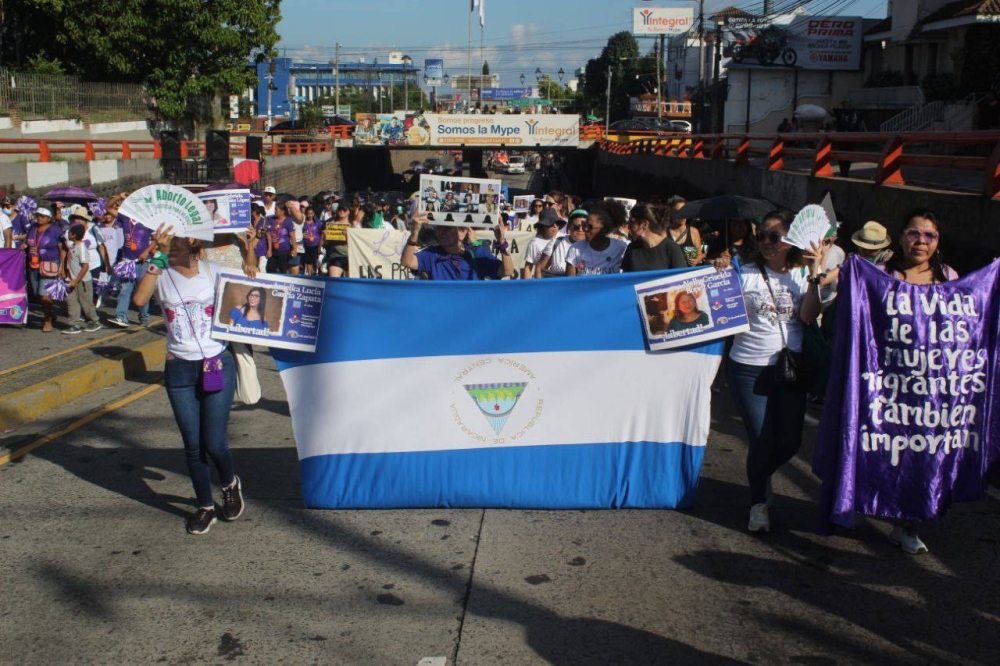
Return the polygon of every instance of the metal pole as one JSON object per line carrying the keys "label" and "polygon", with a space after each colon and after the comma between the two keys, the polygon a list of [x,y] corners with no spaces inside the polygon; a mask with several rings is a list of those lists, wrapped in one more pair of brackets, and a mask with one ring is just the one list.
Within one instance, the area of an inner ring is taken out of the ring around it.
{"label": "metal pole", "polygon": [[745,132],[749,134],[750,128],[750,117],[751,99],[750,95],[751,91],[752,74],[753,68],[746,68],[747,78],[746,94],[747,94],[745,124]]}
{"label": "metal pole", "polygon": [[704,70],[705,66],[704,49],[704,0],[699,0],[699,47],[698,51],[699,59],[698,105],[696,119],[698,133],[703,132],[704,117]]}
{"label": "metal pole", "polygon": [[408,74],[404,72],[404,113],[408,114],[408,78],[409,78]]}
{"label": "metal pole", "polygon": [[612,68],[609,63],[608,69],[607,82],[606,105],[605,132],[606,135],[608,132],[610,113],[610,105],[611,83],[611,78]]}
{"label": "metal pole", "polygon": [[267,96],[267,125],[266,129],[270,130],[273,124],[272,103],[273,71],[273,59],[269,59],[268,64],[268,74],[267,79],[268,83]]}
{"label": "metal pole", "polygon": [[721,97],[719,89],[721,62],[721,50],[722,28],[721,24],[717,23],[715,35],[714,72],[713,81],[713,116],[715,131],[721,134],[722,130],[722,116]]}
{"label": "metal pole", "polygon": [[472,97],[471,96],[472,85],[471,76],[471,64],[472,42],[472,13],[470,8],[468,27],[468,65],[467,63],[468,87],[467,110],[471,108]]}
{"label": "metal pole", "polygon": [[662,100],[663,74],[662,67],[664,59],[664,51],[665,35],[661,34],[659,37],[659,51],[657,54],[657,115],[658,119],[662,119]]}
{"label": "metal pole", "polygon": [[339,106],[340,96],[339,66],[339,51],[340,47],[339,43],[335,43],[335,48],[335,115],[339,115],[340,110]]}

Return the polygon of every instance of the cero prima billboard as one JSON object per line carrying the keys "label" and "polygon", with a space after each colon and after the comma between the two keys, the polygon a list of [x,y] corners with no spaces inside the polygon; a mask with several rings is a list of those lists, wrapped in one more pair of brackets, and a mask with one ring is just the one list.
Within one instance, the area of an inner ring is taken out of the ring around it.
{"label": "cero prima billboard", "polygon": [[649,7],[647,8],[633,8],[632,33],[637,36],[679,35],[693,28],[694,24],[694,8],[677,8]]}

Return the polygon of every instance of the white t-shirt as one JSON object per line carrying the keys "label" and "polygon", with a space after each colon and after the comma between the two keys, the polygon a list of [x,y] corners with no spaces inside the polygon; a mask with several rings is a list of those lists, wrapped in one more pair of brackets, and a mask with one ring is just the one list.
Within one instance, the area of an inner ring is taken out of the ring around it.
{"label": "white t-shirt", "polygon": [[801,351],[804,324],[798,316],[802,301],[808,288],[806,268],[795,268],[785,273],[777,273],[767,270],[770,285],[775,294],[773,299],[756,264],[748,264],[741,272],[741,281],[750,327],[749,331],[735,335],[734,344],[730,352],[730,358],[739,363],[754,366],[766,366],[774,364],[783,346],[781,330],[783,330],[789,348],[796,352]]}
{"label": "white t-shirt", "polygon": [[[838,268],[844,263],[846,256],[844,250],[836,245],[832,245],[827,251],[821,271],[827,273]],[[837,294],[838,279],[830,284],[821,288],[820,292],[822,307],[824,311],[831,306]]]}
{"label": "white t-shirt", "polygon": [[157,295],[165,315],[167,330],[167,353],[184,360],[195,361],[219,355],[225,350],[226,344],[210,338],[215,296],[215,277],[220,269],[219,265],[212,262],[198,261],[199,274],[189,279],[169,267],[157,280]]}
{"label": "white t-shirt", "polygon": [[104,239],[93,223],[88,223],[86,233],[83,241],[89,252],[89,261],[91,270],[103,267],[103,261],[99,250],[99,246],[105,243]]}
{"label": "white t-shirt", "polygon": [[12,222],[9,216],[4,213],[0,212],[0,248],[7,248],[4,232],[8,229],[12,229]]}
{"label": "white t-shirt", "polygon": [[105,247],[109,260],[112,265],[116,263],[118,254],[124,245],[124,232],[119,226],[106,226],[101,224],[96,227],[98,232],[104,240]]}
{"label": "white t-shirt", "polygon": [[569,236],[560,236],[551,240],[542,251],[542,256],[552,257],[548,268],[543,271],[543,276],[553,277],[556,276],[564,276],[566,271],[566,256],[573,242]]}
{"label": "white t-shirt", "polygon": [[525,253],[525,263],[527,264],[536,265],[541,259],[543,250],[552,241],[548,239],[536,237],[531,239]]}
{"label": "white t-shirt", "polygon": [[610,243],[608,247],[599,252],[594,250],[586,240],[575,243],[569,248],[566,257],[566,265],[572,265],[576,267],[577,275],[585,275],[619,273],[621,268],[622,258],[629,243],[618,239],[609,238]]}
{"label": "white t-shirt", "polygon": [[[69,252],[68,263],[67,267],[71,280],[75,280],[79,274],[84,264],[89,264],[89,254],[84,244],[76,242]],[[82,278],[82,282],[88,282],[92,280],[90,271],[94,268],[94,264],[90,264],[87,271]]]}

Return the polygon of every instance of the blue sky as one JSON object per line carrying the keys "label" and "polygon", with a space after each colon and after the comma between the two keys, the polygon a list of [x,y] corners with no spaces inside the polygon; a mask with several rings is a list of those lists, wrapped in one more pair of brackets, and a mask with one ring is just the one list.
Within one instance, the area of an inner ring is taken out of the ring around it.
{"label": "blue sky", "polygon": [[[422,67],[425,58],[444,58],[446,71],[454,75],[467,71],[469,0],[283,0],[279,48],[291,57],[324,62],[334,59],[334,42],[342,44],[341,59],[349,63],[364,55],[369,63],[377,56],[384,63],[390,50],[399,50],[411,56],[418,67]],[[569,77],[590,58],[597,56],[611,34],[630,28],[631,8],[638,6],[684,6],[692,3],[648,2],[633,0],[486,0],[485,57],[494,73],[501,74],[501,86],[519,86],[519,74],[525,73],[526,85],[533,82],[536,67],[553,76],[562,67]],[[805,6],[810,13],[833,13],[881,18],[885,16],[886,0],[812,0]],[[706,13],[731,5],[758,12],[761,0],[706,0]],[[481,66],[479,20],[473,20],[473,71]],[[652,39],[640,40],[640,49],[652,48]],[[793,0],[774,0],[774,5],[779,7]]]}

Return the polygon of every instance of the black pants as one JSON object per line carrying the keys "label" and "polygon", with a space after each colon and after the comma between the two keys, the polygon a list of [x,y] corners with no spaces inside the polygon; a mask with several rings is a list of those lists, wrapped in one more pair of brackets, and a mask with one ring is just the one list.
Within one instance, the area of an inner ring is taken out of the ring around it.
{"label": "black pants", "polygon": [[289,254],[280,254],[282,255],[274,254],[267,260],[266,271],[269,273],[278,273],[287,274],[289,271]]}

